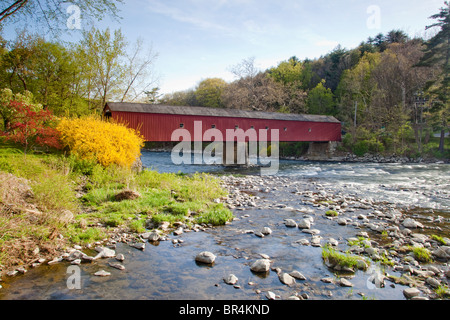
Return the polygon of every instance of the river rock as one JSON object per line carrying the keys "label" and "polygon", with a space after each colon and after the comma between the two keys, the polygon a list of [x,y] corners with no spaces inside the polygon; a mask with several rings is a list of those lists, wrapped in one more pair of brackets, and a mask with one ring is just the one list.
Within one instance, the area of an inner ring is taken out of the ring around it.
{"label": "river rock", "polygon": [[270,235],[272,232],[272,230],[268,227],[263,227],[260,232],[264,235]]}
{"label": "river rock", "polygon": [[288,274],[296,279],[301,280],[306,280],[306,278],[303,274],[296,270],[295,270],[291,272]]}
{"label": "river rock", "polygon": [[93,274],[96,276],[104,277],[109,276],[112,274],[104,270],[99,270],[101,271],[97,271],[97,272]]}
{"label": "river rock", "polygon": [[316,235],[320,234],[320,230],[316,229],[302,229],[302,232],[307,233],[312,235]]}
{"label": "river rock", "polygon": [[257,260],[252,264],[250,269],[254,272],[268,272],[270,268],[270,261],[266,259],[260,259],[258,260]]}
{"label": "river rock", "polygon": [[338,224],[343,226],[347,225],[347,221],[346,218],[339,218],[337,221]]}
{"label": "river rock", "polygon": [[213,253],[206,251],[200,253],[195,257],[195,261],[202,263],[209,264],[215,263],[214,262],[216,257]]}
{"label": "river rock", "polygon": [[319,280],[325,283],[333,283],[334,281],[334,279],[330,277],[325,277]]}
{"label": "river rock", "polygon": [[275,300],[276,298],[276,297],[275,293],[271,292],[272,291],[267,291],[266,295],[267,299],[271,300]]}
{"label": "river rock", "polygon": [[300,239],[296,241],[295,242],[295,243],[299,243],[303,245],[309,245],[310,243],[310,241],[306,239]]}
{"label": "river rock", "polygon": [[116,260],[118,261],[122,261],[121,262],[125,260],[125,258],[123,254],[119,254],[116,256]]}
{"label": "river rock", "polygon": [[114,255],[116,255],[114,250],[104,247],[96,247],[95,249],[98,253],[94,258],[94,260],[101,258],[111,258],[116,256]]}
{"label": "river rock", "polygon": [[183,232],[184,231],[182,227],[178,227],[174,232],[173,230],[173,234],[176,235],[181,235]]}
{"label": "river rock", "polygon": [[111,262],[107,263],[110,264],[108,265],[119,270],[125,270],[125,266],[122,265],[122,264],[115,262]]}
{"label": "river rock", "polygon": [[410,299],[419,295],[420,294],[420,290],[414,287],[410,288],[408,288],[403,290],[403,293],[406,298]]}
{"label": "river rock", "polygon": [[432,253],[433,255],[440,259],[446,260],[450,259],[450,246],[442,246],[432,251]]}
{"label": "river rock", "polygon": [[150,233],[149,232],[147,239],[149,240],[147,241],[154,242],[159,241],[161,239],[159,234],[155,231]]}
{"label": "river rock", "polygon": [[228,276],[224,278],[224,282],[230,285],[235,285],[237,283],[238,279],[234,274],[232,274],[228,275]]}
{"label": "river rock", "polygon": [[297,227],[297,223],[292,219],[286,219],[285,222],[286,227],[293,227],[293,228]]}
{"label": "river rock", "polygon": [[430,285],[430,286],[434,288],[438,288],[441,284],[438,280],[432,277],[430,277],[426,279],[426,283]]}
{"label": "river rock", "polygon": [[145,243],[139,242],[137,243],[135,243],[131,244],[131,246],[139,250],[145,250]]}
{"label": "river rock", "polygon": [[280,281],[284,284],[290,286],[294,284],[296,279],[287,273],[280,273],[278,276]]}
{"label": "river rock", "polygon": [[332,246],[338,246],[339,242],[335,239],[333,238],[329,238],[328,240],[328,244],[330,244]]}
{"label": "river rock", "polygon": [[424,228],[424,226],[419,222],[413,219],[409,218],[406,218],[402,223],[403,226],[407,228]]}
{"label": "river rock", "polygon": [[322,246],[321,245],[320,243],[321,241],[321,237],[319,236],[314,235],[311,239],[311,246],[318,247]]}
{"label": "river rock", "polygon": [[353,284],[351,282],[344,278],[341,278],[339,282],[340,286],[349,287],[353,287]]}
{"label": "river rock", "polygon": [[301,229],[310,229],[311,227],[311,223],[310,219],[302,219],[298,224],[298,228]]}

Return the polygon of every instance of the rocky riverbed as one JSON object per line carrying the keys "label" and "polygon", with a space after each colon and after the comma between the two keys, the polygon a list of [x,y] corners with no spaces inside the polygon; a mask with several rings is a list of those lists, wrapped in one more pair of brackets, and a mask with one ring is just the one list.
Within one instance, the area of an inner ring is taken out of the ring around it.
{"label": "rocky riverbed", "polygon": [[[343,190],[331,189],[314,180],[274,176],[269,177],[228,175],[219,177],[230,195],[215,201],[225,203],[234,211],[235,219],[223,227],[178,223],[171,227],[166,223],[159,225],[148,224],[148,231],[142,234],[134,234],[119,228],[112,230],[109,239],[84,247],[75,247],[49,261],[37,261],[27,281],[27,270],[16,270],[8,275],[0,294],[0,298],[9,299],[29,297],[48,298],[102,298],[107,299],[124,298],[179,299],[291,299],[449,299],[450,212],[418,208],[409,208],[393,203],[362,199]],[[67,268],[71,264],[83,269],[84,289],[78,291],[67,288]],[[48,273],[49,268],[60,275],[56,284],[49,285],[38,272]],[[35,283],[32,294],[29,289],[31,277]],[[46,287],[44,294],[35,287]]]}
{"label": "rocky riverbed", "polygon": [[[450,258],[449,213],[424,210],[419,208],[409,209],[390,203],[378,203],[370,200],[356,198],[349,195],[340,195],[328,190],[319,183],[311,182],[311,188],[306,188],[293,179],[286,177],[272,177],[272,178],[252,176],[241,178],[230,177],[222,177],[230,193],[230,197],[225,201],[233,208],[244,211],[246,207],[271,208],[281,209],[297,213],[294,219],[284,219],[285,228],[299,228],[303,234],[310,235],[294,241],[304,246],[333,247],[344,254],[361,257],[362,269],[367,270],[369,264],[376,264],[384,266],[376,274],[370,277],[370,281],[379,288],[400,284],[407,287],[403,291],[404,297],[412,299],[434,299],[449,296],[448,284],[450,276],[450,268],[448,262]],[[320,280],[346,286],[353,287],[352,283],[345,278],[351,278],[357,268],[343,267],[341,264],[324,259],[324,264],[338,276],[343,276],[340,280],[325,278]],[[294,194],[294,207],[283,201],[269,201],[260,196],[274,192]],[[321,236],[321,223],[325,219],[333,224],[334,237]],[[345,238],[341,236],[341,227],[353,229],[354,236]],[[245,230],[261,237],[265,235],[263,230]],[[281,270],[274,268],[278,274],[283,274]],[[393,276],[392,272],[401,272]]]}

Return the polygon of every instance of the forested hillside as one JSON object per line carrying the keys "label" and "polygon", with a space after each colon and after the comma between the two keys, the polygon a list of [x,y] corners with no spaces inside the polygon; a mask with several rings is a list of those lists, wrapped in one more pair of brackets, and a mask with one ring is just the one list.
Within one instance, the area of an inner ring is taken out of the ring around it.
{"label": "forested hillside", "polygon": [[[56,41],[48,41],[38,35],[23,31],[12,41],[1,40],[0,55],[0,88],[4,88],[2,98],[31,91],[33,101],[52,111],[57,116],[77,116],[99,112],[106,101],[136,101],[177,105],[231,108],[291,113],[303,113],[332,115],[342,121],[345,134],[343,148],[361,155],[367,152],[380,153],[393,153],[415,157],[427,154],[439,157],[449,157],[445,150],[446,134],[449,130],[450,109],[448,100],[450,41],[449,5],[447,1],[439,13],[429,18],[431,36],[426,39],[418,37],[412,38],[401,30],[393,30],[385,34],[378,34],[361,42],[358,47],[349,49],[340,46],[318,58],[302,60],[293,56],[266,70],[259,70],[256,66],[254,57],[246,58],[240,63],[229,68],[236,78],[232,83],[219,78],[208,78],[200,82],[195,88],[164,95],[160,95],[151,69],[158,55],[153,52],[144,52],[142,43],[129,44],[120,29],[115,31],[94,29],[84,32],[81,42],[68,44]],[[7,110],[0,110],[3,122],[7,122]]]}

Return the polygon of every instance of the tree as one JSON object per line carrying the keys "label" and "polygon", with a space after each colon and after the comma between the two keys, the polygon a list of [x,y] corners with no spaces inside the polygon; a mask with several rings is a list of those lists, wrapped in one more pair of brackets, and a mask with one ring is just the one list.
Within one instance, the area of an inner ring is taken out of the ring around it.
{"label": "tree", "polygon": [[335,108],[334,98],[333,94],[329,88],[325,88],[324,83],[325,85],[325,80],[322,80],[318,85],[309,92],[307,97],[306,104],[308,111],[308,113],[312,114],[331,115],[335,114],[334,106]]}
{"label": "tree", "polygon": [[29,107],[33,111],[37,112],[43,108],[41,104],[34,103],[32,92],[26,91],[22,94],[20,93],[14,94],[10,88],[0,89],[0,115],[3,120],[3,131],[8,132],[11,128],[10,124],[16,117],[17,112],[16,108],[11,108],[11,103],[14,101],[21,103]]}
{"label": "tree", "polygon": [[121,101],[134,101],[142,97],[148,90],[148,89],[156,84],[157,79],[154,75],[153,66],[158,56],[158,54],[154,52],[152,48],[148,49],[147,53],[143,53],[144,48],[142,39],[138,39],[135,44],[131,52],[125,56],[125,63],[123,82],[123,93]]}
{"label": "tree", "polygon": [[[70,4],[65,0],[3,0],[0,9],[0,26],[16,23],[21,23],[25,25],[34,22],[37,27],[46,29],[56,35],[62,30],[67,30],[66,22],[69,16],[66,11]],[[118,18],[118,11],[117,4],[123,3],[123,0],[88,0],[84,1],[76,1],[75,8],[75,12],[80,18],[92,20],[99,20],[108,15],[114,18]]]}
{"label": "tree", "polygon": [[37,145],[45,147],[50,147],[60,149],[59,132],[54,128],[49,125],[54,119],[51,111],[42,109],[37,110],[32,106],[20,101],[11,100],[9,104],[9,108],[14,111],[8,131],[2,134],[7,141],[11,141],[23,145],[25,155],[29,149]]}
{"label": "tree", "polygon": [[91,30],[83,33],[83,38],[79,44],[78,49],[82,59],[86,66],[88,99],[96,98],[98,102],[93,104],[93,109],[97,108],[98,110],[102,109],[108,99],[117,99],[124,96],[120,86],[124,76],[124,65],[121,59],[125,54],[126,42],[123,34],[120,29],[116,30],[112,34],[108,27],[104,32],[93,27]]}
{"label": "tree", "polygon": [[425,53],[419,64],[423,66],[438,66],[441,70],[438,76],[427,84],[426,90],[430,95],[433,101],[432,112],[437,120],[437,125],[441,131],[439,149],[442,154],[444,150],[445,132],[448,128],[448,124],[450,121],[450,105],[449,98],[450,76],[450,2],[446,0],[445,7],[441,8],[439,13],[432,16],[430,18],[438,21],[425,28],[428,29],[437,27],[441,30],[426,43],[426,48]]}
{"label": "tree", "polygon": [[160,103],[163,104],[179,106],[198,106],[199,103],[198,103],[196,95],[194,89],[190,89],[183,91],[179,91],[166,94],[160,99]]}
{"label": "tree", "polygon": [[155,87],[150,90],[145,91],[144,93],[146,96],[146,103],[155,104],[156,104],[159,102],[161,95],[159,92],[160,88],[159,87]]}
{"label": "tree", "polygon": [[285,85],[289,83],[296,83],[298,87],[302,87],[303,73],[303,67],[302,63],[298,59],[298,58],[294,56],[289,59],[289,60],[279,63],[277,67],[270,68],[268,71],[269,76],[273,78],[276,81],[281,83]]}
{"label": "tree", "polygon": [[209,78],[200,82],[198,86],[195,91],[196,98],[200,106],[216,108],[220,108],[224,107],[222,100],[222,94],[224,89],[226,88],[227,84],[223,79],[217,78]]}

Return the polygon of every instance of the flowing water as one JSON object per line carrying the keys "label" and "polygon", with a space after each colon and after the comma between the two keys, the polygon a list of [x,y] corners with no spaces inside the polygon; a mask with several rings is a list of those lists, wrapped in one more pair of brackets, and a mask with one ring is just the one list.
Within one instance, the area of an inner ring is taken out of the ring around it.
{"label": "flowing water", "polygon": [[[421,208],[416,212],[425,212],[429,215],[440,213],[449,222],[450,212],[450,164],[391,164],[281,161],[277,177],[266,177],[275,187],[270,193],[255,193],[266,206],[248,207],[245,211],[235,210],[235,215],[238,219],[230,224],[200,232],[186,232],[178,236],[169,237],[183,240],[182,245],[174,245],[170,240],[147,245],[143,252],[124,244],[117,244],[116,253],[125,255],[124,265],[126,270],[117,270],[108,266],[108,259],[80,265],[79,270],[81,278],[80,289],[71,289],[67,282],[72,274],[66,262],[49,266],[45,265],[29,270],[26,274],[5,279],[0,290],[0,299],[211,299],[232,300],[266,299],[265,293],[270,290],[284,299],[294,293],[306,293],[310,299],[361,299],[360,292],[370,299],[404,299],[401,285],[377,288],[369,279],[381,269],[379,265],[373,264],[367,272],[357,271],[352,277],[353,289],[322,282],[323,277],[337,278],[335,274],[323,264],[320,247],[299,245],[296,240],[311,237],[296,228],[287,228],[282,221],[288,218],[297,219],[303,217],[305,207],[314,218],[314,228],[320,229],[323,239],[334,237],[345,247],[345,238],[354,237],[358,231],[352,226],[338,226],[315,208],[304,203],[294,191],[311,190],[318,185],[328,193],[354,197],[392,204],[402,207]],[[224,168],[220,166],[192,165],[175,166],[171,164],[170,154],[144,151],[142,157],[144,166],[163,172],[193,172],[230,173],[246,175],[259,175],[259,168]],[[273,262],[273,266],[281,268],[284,272],[299,271],[307,278],[290,287],[281,284],[276,273],[272,271],[263,275],[253,273],[250,269],[251,263],[260,258],[260,254],[267,254]],[[217,257],[214,266],[207,266],[196,263],[193,259],[197,253],[205,250],[213,252]],[[245,230],[258,230],[266,225],[273,230],[272,235],[261,238]],[[223,278],[232,273],[238,277],[238,288],[224,283]],[[92,275],[103,268],[112,274],[107,277],[97,277]],[[354,214],[371,212],[366,209],[357,209]],[[444,227],[442,232],[448,237],[448,228]]]}

